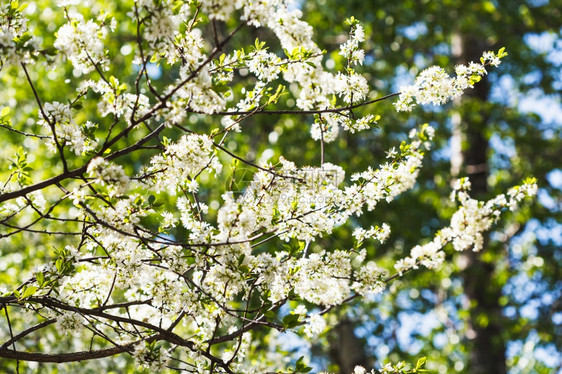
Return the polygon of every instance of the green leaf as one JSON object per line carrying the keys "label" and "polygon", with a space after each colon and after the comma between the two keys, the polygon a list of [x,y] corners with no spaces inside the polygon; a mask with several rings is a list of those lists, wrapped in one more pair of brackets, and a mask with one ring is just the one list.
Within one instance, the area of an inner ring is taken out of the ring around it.
{"label": "green leaf", "polygon": [[501,47],[503,48],[500,48],[497,54],[497,55],[498,58],[502,58],[508,55],[507,51],[506,53],[505,51],[505,47]]}
{"label": "green leaf", "polygon": [[54,56],[58,54],[59,53],[57,49],[53,47],[48,47],[43,50],[42,51],[43,54],[49,56]]}
{"label": "green leaf", "polygon": [[246,254],[243,254],[239,256],[238,259],[238,264],[239,266],[243,264],[242,263],[244,262],[246,256],[244,255]]}
{"label": "green leaf", "polygon": [[29,286],[31,287],[26,287],[23,293],[20,298],[21,299],[25,299],[31,297],[37,291],[37,287],[33,286]]}
{"label": "green leaf", "polygon": [[118,90],[117,88],[117,93],[118,95],[121,94],[121,93],[126,91],[128,87],[125,83],[121,83],[123,84],[119,85]]}
{"label": "green leaf", "polygon": [[19,38],[19,43],[23,45],[24,44],[28,41],[32,39],[32,35],[26,32],[27,33],[22,34]]}
{"label": "green leaf", "polygon": [[154,195],[149,195],[148,199],[148,203],[152,205],[155,201],[156,199]]}
{"label": "green leaf", "polygon": [[174,14],[177,14],[180,10],[183,4],[183,2],[181,1],[174,1],[172,4],[172,10]]}
{"label": "green leaf", "polygon": [[299,322],[299,315],[291,314],[287,314],[289,315],[284,316],[282,322],[283,326],[287,329],[290,329],[295,327],[298,326]]}
{"label": "green leaf", "polygon": [[42,286],[44,283],[44,274],[41,272],[40,272],[36,274],[36,278],[37,282],[39,285],[40,286]]}
{"label": "green leaf", "polygon": [[237,268],[243,273],[246,274],[250,272],[250,268],[246,265],[241,265]]}
{"label": "green leaf", "polygon": [[110,76],[109,78],[109,82],[111,86],[115,88],[116,87],[118,82],[116,78],[114,76]]}
{"label": "green leaf", "polygon": [[10,107],[4,107],[0,112],[0,118],[4,118],[5,117],[9,114],[11,110]]}
{"label": "green leaf", "polygon": [[422,357],[417,360],[415,371],[421,368],[425,365],[426,361],[426,357]]}
{"label": "green leaf", "polygon": [[226,92],[230,90],[230,87],[226,85],[216,85],[218,86],[213,86],[212,90],[218,93],[222,93]]}
{"label": "green leaf", "polygon": [[277,102],[278,98],[285,92],[285,86],[283,85],[278,85],[278,86],[275,93],[269,98],[268,103],[268,104],[272,103]]}
{"label": "green leaf", "polygon": [[297,360],[295,368],[295,373],[307,373],[311,371],[312,369],[312,367],[310,367],[304,363],[304,356],[302,356]]}
{"label": "green leaf", "polygon": [[345,24],[349,25],[353,25],[359,22],[352,16],[351,17],[346,19],[345,22]]}

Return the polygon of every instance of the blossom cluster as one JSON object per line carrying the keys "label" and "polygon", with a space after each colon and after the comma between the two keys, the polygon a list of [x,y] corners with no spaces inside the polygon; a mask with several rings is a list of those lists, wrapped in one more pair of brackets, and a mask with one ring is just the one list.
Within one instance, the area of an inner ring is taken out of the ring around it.
{"label": "blossom cluster", "polygon": [[22,13],[27,4],[20,5],[17,1],[12,0],[4,1],[0,6],[0,70],[5,66],[33,63],[35,57],[38,53],[38,42],[28,31],[27,19]]}
{"label": "blossom cluster", "polygon": [[[141,216],[152,213],[143,199],[135,195],[123,196],[123,188],[130,188],[122,168],[101,158],[92,160],[87,170],[96,183],[115,185],[120,197],[112,206],[98,207],[88,202],[90,208],[105,225],[86,229],[92,239],[86,239],[84,246],[94,251],[100,244],[111,257],[98,264],[88,263],[81,265],[81,271],[64,278],[59,293],[74,305],[93,307],[113,298],[111,290],[123,290],[128,300],[151,299],[151,306],[132,307],[128,312],[131,317],[157,321],[164,326],[171,323],[171,317],[184,309],[191,317],[185,321],[190,331],[198,331],[192,338],[204,348],[218,326],[236,326],[236,321],[216,308],[233,302],[240,297],[250,297],[251,292],[261,291],[273,304],[287,299],[292,292],[304,301],[319,305],[339,305],[353,292],[363,295],[381,293],[385,287],[384,279],[388,273],[371,261],[363,263],[365,251],[360,254],[341,249],[307,253],[307,244],[294,250],[281,250],[274,254],[253,252],[251,242],[253,236],[264,230],[282,239],[310,242],[347,220],[350,214],[360,214],[362,205],[373,204],[372,199],[393,198],[403,189],[411,187],[411,183],[396,173],[405,173],[404,165],[410,165],[411,159],[417,160],[421,155],[412,156],[431,130],[425,127],[414,135],[414,148],[403,146],[401,154],[374,179],[343,188],[345,173],[341,167],[326,163],[320,168],[299,168],[292,162],[282,160],[282,169],[259,170],[244,195],[235,200],[232,194],[225,194],[223,205],[219,208],[216,226],[199,218],[208,211],[204,204],[194,204],[182,196],[177,198],[177,213],[165,212],[167,222],[179,221],[190,232],[188,245],[204,245],[204,251],[193,248],[187,252],[181,246],[168,244],[160,239],[159,250],[143,243],[144,235],[137,239],[132,234],[137,232]],[[159,186],[180,186],[185,182],[169,179],[168,174],[193,177],[212,162],[212,143],[208,138],[193,134],[182,137],[178,143],[169,143],[164,153],[151,161]],[[313,313],[304,317],[303,334],[313,336],[321,333],[327,326],[321,315]],[[384,225],[380,228],[357,229],[357,236],[374,236],[383,241],[390,228]],[[199,297],[197,293],[214,296],[214,303]],[[195,288],[189,288],[181,274],[191,274],[188,278]],[[147,366],[161,361],[145,359]],[[150,266],[157,259],[159,267]],[[396,189],[385,193],[391,185]],[[147,358],[143,350],[138,356]],[[359,207],[350,209],[352,202]],[[251,287],[246,279],[253,279]],[[350,187],[354,193],[345,192]]]}
{"label": "blossom cluster", "polygon": [[213,156],[213,142],[208,136],[204,135],[190,134],[181,137],[177,143],[170,143],[166,145],[166,150],[161,154],[154,156],[151,160],[151,166],[147,171],[155,174],[155,187],[158,192],[167,188],[172,194],[179,188],[183,188],[190,192],[196,192],[198,188],[198,184],[195,178],[205,169],[214,170],[217,174],[221,171],[222,165],[217,158]]}
{"label": "blossom cluster", "polygon": [[356,228],[353,232],[353,236],[357,242],[362,243],[366,239],[370,238],[374,238],[382,243],[387,239],[390,234],[390,229],[389,225],[385,223],[380,227],[376,226],[376,227],[371,226],[368,230],[360,227]]}
{"label": "blossom cluster", "polygon": [[148,112],[150,108],[150,102],[148,97],[142,93],[134,94],[126,92],[128,86],[124,83],[121,83],[118,78],[111,76],[107,81],[102,78],[96,81],[92,80],[85,80],[77,90],[82,96],[90,90],[102,96],[97,103],[98,111],[101,116],[105,117],[111,114],[117,117],[123,117],[126,121],[131,122],[133,113],[139,118]]}
{"label": "blossom cluster", "polygon": [[470,198],[467,191],[471,188],[468,179],[464,178],[456,183],[454,193],[461,205],[459,209],[452,216],[450,226],[443,228],[430,243],[413,247],[409,256],[398,261],[393,267],[401,274],[411,269],[415,269],[420,265],[430,268],[436,268],[444,262],[445,254],[441,249],[450,242],[456,251],[462,251],[470,249],[476,252],[482,250],[484,242],[484,233],[499,219],[502,209],[507,208],[514,211],[520,202],[526,197],[534,196],[537,192],[536,180],[532,179],[526,180],[522,185],[511,188],[506,195],[501,194],[485,202],[480,201]]}
{"label": "blossom cluster", "polygon": [[107,27],[92,20],[85,20],[81,14],[73,12],[69,15],[69,22],[61,27],[57,32],[57,38],[53,46],[64,53],[71,61],[77,73],[82,74],[89,73],[97,67],[102,69],[108,62],[103,41],[107,35]]}
{"label": "blossom cluster", "polygon": [[41,114],[43,118],[38,123],[48,128],[52,134],[47,145],[54,153],[57,149],[57,144],[63,146],[67,146],[78,155],[84,154],[93,150],[97,147],[98,141],[94,138],[93,131],[98,127],[95,123],[88,121],[81,125],[77,125],[72,117],[70,105],[56,102],[48,102],[44,104]]}
{"label": "blossom cluster", "polygon": [[65,334],[74,333],[80,331],[83,327],[83,322],[84,322],[78,314],[70,312],[63,312],[57,318],[57,328],[61,333]]}
{"label": "blossom cluster", "polygon": [[166,368],[166,366],[170,358],[168,353],[164,349],[160,348],[156,348],[153,344],[147,344],[141,343],[136,346],[133,356],[138,364],[140,368],[147,369],[153,372],[159,372]]}
{"label": "blossom cluster", "polygon": [[498,66],[500,63],[500,59],[506,55],[502,49],[497,54],[490,51],[484,53],[481,59],[481,63],[471,62],[467,65],[458,65],[455,67],[456,77],[452,77],[447,74],[443,68],[436,66],[432,66],[422,71],[416,79],[414,85],[401,88],[399,99],[394,104],[397,111],[409,111],[417,104],[432,104],[441,105],[459,96],[468,88],[473,88],[474,83],[478,82],[483,76],[487,74],[486,65]]}
{"label": "blossom cluster", "polygon": [[345,43],[340,46],[340,54],[347,59],[350,65],[358,64],[362,65],[364,61],[365,55],[365,51],[359,48],[359,44],[363,42],[365,38],[365,34],[363,26],[352,17],[348,21],[351,25],[350,37]]}
{"label": "blossom cluster", "polygon": [[93,158],[88,165],[87,172],[89,176],[95,179],[95,181],[103,186],[107,184],[108,188],[110,189],[112,195],[121,195],[125,190],[129,182],[129,178],[126,174],[121,166],[110,162],[101,157]]}
{"label": "blossom cluster", "polygon": [[340,127],[353,134],[357,132],[369,129],[376,125],[381,116],[370,114],[362,117],[354,118],[337,113],[326,113],[328,114],[318,115],[311,127],[311,137],[315,140],[320,140],[326,143],[334,142],[338,138]]}

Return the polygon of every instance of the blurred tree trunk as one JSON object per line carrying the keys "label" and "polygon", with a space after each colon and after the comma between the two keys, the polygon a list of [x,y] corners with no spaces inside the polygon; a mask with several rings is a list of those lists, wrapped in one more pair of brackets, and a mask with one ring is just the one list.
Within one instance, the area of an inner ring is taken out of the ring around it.
{"label": "blurred tree trunk", "polygon": [[330,345],[330,356],[333,362],[339,366],[339,374],[351,374],[354,370],[355,366],[359,365],[367,368],[369,365],[364,349],[365,345],[363,341],[356,336],[354,332],[354,323],[345,317],[331,332],[333,336]]}
{"label": "blurred tree trunk", "polygon": [[[499,300],[502,291],[501,287],[494,281],[495,267],[493,262],[487,262],[482,259],[482,253],[466,252],[465,257],[466,267],[463,272],[464,290],[470,304],[469,327],[466,337],[471,341],[467,372],[474,374],[506,374],[505,343],[502,333],[502,312]],[[452,144],[460,145],[460,152],[453,156],[452,173],[460,171],[461,176],[468,176],[472,184],[471,197],[481,199],[488,197],[488,139],[486,133],[489,118],[484,105],[488,99],[490,85],[485,81],[475,85],[474,89],[466,91],[463,101],[470,106],[465,117],[461,114],[453,123],[454,129],[453,134],[461,139],[453,139]],[[471,61],[478,61],[483,51],[491,49],[482,39],[467,35],[456,35],[453,39],[453,51],[459,62],[465,64]],[[483,251],[492,251],[486,240]]]}

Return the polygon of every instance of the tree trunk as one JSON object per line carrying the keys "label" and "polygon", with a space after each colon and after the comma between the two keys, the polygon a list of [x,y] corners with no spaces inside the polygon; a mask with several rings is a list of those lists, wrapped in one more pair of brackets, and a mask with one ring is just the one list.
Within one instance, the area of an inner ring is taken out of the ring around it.
{"label": "tree trunk", "polygon": [[[468,333],[466,337],[472,341],[468,362],[468,371],[472,374],[506,374],[505,351],[505,343],[502,333],[502,309],[498,302],[502,291],[501,286],[494,281],[495,270],[494,263],[482,261],[481,253],[466,252],[466,267],[463,272],[465,294],[468,299],[470,312]],[[459,126],[452,132],[462,138],[454,140],[452,144],[461,144],[460,158],[462,162],[459,167],[453,163],[452,172],[456,167],[461,174],[469,177],[472,185],[471,194],[473,198],[487,198],[488,188],[487,179],[489,174],[488,165],[488,140],[485,133],[489,119],[483,104],[487,101],[489,92],[489,85],[484,81],[477,84],[474,89],[467,91],[471,113],[476,111],[477,115],[472,115],[468,118],[460,118],[454,126]],[[452,48],[461,64],[471,61],[479,61],[482,52],[490,48],[481,40],[469,35],[462,35],[457,37]],[[483,251],[492,251],[486,240]]]}
{"label": "tree trunk", "polygon": [[364,367],[368,367],[368,360],[365,354],[364,349],[365,344],[358,338],[356,336],[354,332],[354,323],[345,317],[332,331],[333,339],[330,343],[330,354],[332,361],[338,365],[340,374],[348,374],[353,373],[355,366],[360,365]]}

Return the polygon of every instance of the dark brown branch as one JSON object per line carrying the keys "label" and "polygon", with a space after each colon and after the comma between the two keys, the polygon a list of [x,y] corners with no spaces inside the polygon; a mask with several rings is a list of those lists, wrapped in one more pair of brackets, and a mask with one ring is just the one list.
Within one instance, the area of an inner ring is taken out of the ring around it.
{"label": "dark brown branch", "polygon": [[87,164],[71,171],[64,172],[56,176],[30,186],[28,186],[19,190],[5,193],[0,196],[0,203],[9,200],[22,196],[23,196],[35,191],[40,190],[49,186],[59,183],[64,180],[77,177],[86,172],[87,168]]}
{"label": "dark brown branch", "polygon": [[[240,336],[244,333],[251,330],[256,326],[264,324],[265,314],[262,314],[261,316],[253,320],[249,323],[233,333],[216,338],[213,339],[208,342],[210,346],[211,345],[229,341],[236,338]],[[279,300],[275,305],[268,309],[268,311],[276,311],[288,301],[288,298],[284,298],[286,299]],[[281,326],[277,326],[273,324],[267,323],[270,327],[281,328]]]}
{"label": "dark brown branch", "polygon": [[36,89],[33,83],[26,67],[25,63],[22,62],[21,65],[25,74],[27,80],[33,92],[36,101],[39,107],[40,112],[45,120],[48,124],[51,129],[53,136],[54,141],[58,151],[59,151],[60,157],[63,164],[63,168],[64,172],[68,172],[68,167],[66,159],[64,155],[64,149],[59,140],[56,133],[56,124],[49,119],[44,110],[43,106]]}
{"label": "dark brown branch", "polygon": [[[220,359],[202,350],[198,350],[194,343],[185,339],[169,330],[151,324],[146,322],[129,318],[108,314],[98,309],[90,309],[71,306],[60,301],[49,297],[29,297],[26,302],[39,304],[51,308],[69,311],[88,316],[96,316],[111,321],[145,328],[158,334],[158,340],[165,340],[173,344],[185,347],[193,351],[197,351],[214,363],[220,366],[228,373],[232,373],[231,369]],[[119,346],[108,350],[96,351],[101,356],[89,356],[94,352],[79,352],[72,354],[55,354],[49,355],[34,353],[28,353],[9,350],[0,350],[0,357],[43,362],[68,362],[107,357],[116,354],[121,353],[127,350],[127,346]],[[0,302],[7,303],[17,303],[18,299],[14,297],[0,297]],[[67,361],[44,361],[49,359],[65,360]]]}
{"label": "dark brown branch", "polygon": [[399,95],[401,93],[392,93],[379,98],[351,105],[344,107],[321,109],[311,110],[267,110],[237,111],[226,111],[214,113],[214,115],[222,115],[224,116],[229,115],[233,116],[237,115],[258,114],[267,114],[271,115],[278,114],[310,114],[333,113],[339,113],[361,107],[365,106],[391,98]]}
{"label": "dark brown branch", "polygon": [[21,135],[28,137],[35,137],[41,139],[48,139],[51,137],[44,135],[40,135],[36,134],[28,133],[21,131],[15,129],[11,127],[6,125],[0,124],[0,127]]}
{"label": "dark brown branch", "polygon": [[218,148],[232,157],[248,165],[278,177],[290,179],[297,180],[302,182],[304,180],[301,178],[289,175],[285,175],[277,173],[270,168],[265,168],[258,165],[254,163],[236,155],[224,147],[218,144],[213,142],[213,145],[217,148]]}
{"label": "dark brown branch", "polygon": [[122,353],[126,351],[130,351],[135,343],[126,344],[128,345],[93,351],[86,351],[67,353],[53,353],[49,354],[24,352],[7,349],[0,349],[0,357],[9,359],[13,359],[25,361],[46,362],[57,363],[72,362],[96,359],[112,356]]}
{"label": "dark brown branch", "polygon": [[45,321],[29,328],[14,336],[10,339],[0,346],[0,351],[6,349],[12,344],[14,343],[33,332],[43,328],[55,322],[55,319],[52,319]]}

